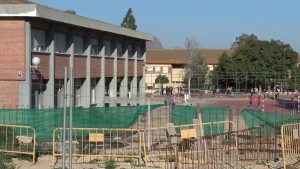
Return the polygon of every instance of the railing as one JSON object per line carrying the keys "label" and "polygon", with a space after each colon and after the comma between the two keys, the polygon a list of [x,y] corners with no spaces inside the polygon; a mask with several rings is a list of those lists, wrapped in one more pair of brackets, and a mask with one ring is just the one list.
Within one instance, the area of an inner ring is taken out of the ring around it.
{"label": "railing", "polygon": [[285,169],[290,165],[297,165],[294,163],[298,163],[297,167],[295,166],[293,166],[297,168],[300,167],[299,163],[300,151],[300,123],[295,123],[297,124],[286,124],[281,127],[281,137],[282,147],[283,157],[284,169]]}
{"label": "railing", "polygon": [[[171,123],[164,127],[147,129],[144,131],[143,138],[146,166],[149,167],[178,168],[202,168],[199,166],[205,166],[214,168],[219,166],[228,166],[238,162],[238,144],[236,135],[233,134],[229,131],[236,127],[232,121],[226,121],[207,123],[199,123],[199,121],[195,119],[193,124],[176,126]],[[212,131],[222,127],[227,133],[214,134]],[[210,133],[204,131],[211,131]]]}
{"label": "railing", "polygon": [[[141,160],[141,134],[139,130],[133,129],[119,129],[97,128],[73,128],[72,132],[73,132],[72,144],[73,144],[73,157],[83,158],[79,161],[84,162],[94,160],[99,160],[102,158],[107,158],[111,157],[116,158],[131,159],[133,158]],[[62,156],[62,151],[63,149],[62,144],[63,128],[56,128],[53,132],[53,161],[57,158]],[[69,154],[69,141],[66,141],[66,153]],[[70,129],[66,129],[66,133],[68,133]]]}
{"label": "railing", "polygon": [[35,129],[29,126],[12,125],[8,125],[0,124],[0,152],[18,154],[31,155],[33,163],[35,162],[36,147],[36,133]]}

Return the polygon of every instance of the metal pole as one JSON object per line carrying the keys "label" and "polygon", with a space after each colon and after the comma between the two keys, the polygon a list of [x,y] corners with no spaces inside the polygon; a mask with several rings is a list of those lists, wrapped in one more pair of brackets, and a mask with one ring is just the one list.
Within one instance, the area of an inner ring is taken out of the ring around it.
{"label": "metal pole", "polygon": [[191,77],[189,73],[188,82],[188,101],[190,99],[191,93],[190,89],[191,87]]}
{"label": "metal pole", "polygon": [[65,67],[64,74],[64,94],[63,111],[63,135],[62,152],[62,169],[65,169],[65,165],[66,151],[66,114],[67,98],[67,67]]}
{"label": "metal pole", "polygon": [[[150,101],[150,97],[148,100],[148,114],[147,112],[148,116],[148,129],[152,128],[151,127],[151,116]],[[151,131],[148,131],[148,150],[150,150],[151,142],[150,135],[151,137],[150,132]]]}
{"label": "metal pole", "polygon": [[72,169],[72,150],[73,152],[72,143],[73,145],[72,140],[72,121],[73,105],[73,94],[74,96],[73,89],[73,68],[71,65],[70,70],[70,104],[69,121],[69,169]]}
{"label": "metal pole", "polygon": [[236,82],[235,81],[236,85],[236,94],[238,92],[237,89],[238,84],[237,83],[238,83],[237,70],[236,71]]}

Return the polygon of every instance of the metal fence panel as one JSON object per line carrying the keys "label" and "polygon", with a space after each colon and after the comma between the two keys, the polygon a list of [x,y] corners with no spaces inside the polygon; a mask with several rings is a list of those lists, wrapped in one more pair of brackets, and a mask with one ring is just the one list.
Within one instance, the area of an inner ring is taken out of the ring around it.
{"label": "metal fence panel", "polygon": [[[120,129],[98,128],[73,128],[73,144],[73,157],[77,157],[77,162],[87,162],[93,160],[98,160],[111,157],[114,158],[133,159],[141,159],[141,134],[139,130],[133,129]],[[62,144],[63,128],[56,128],[53,132],[53,159],[55,159],[62,156]],[[69,154],[68,140],[65,147],[67,155]],[[71,130],[66,129],[66,134]]]}
{"label": "metal fence panel", "polygon": [[[171,123],[165,127],[146,129],[143,135],[143,146],[145,154],[146,167],[178,168],[201,168],[205,167],[212,168],[217,168],[235,165],[238,161],[238,148],[236,135],[231,134],[231,129],[235,128],[234,122],[226,121],[206,123],[201,123],[194,120],[194,124],[175,126]],[[217,134],[208,135],[204,136],[204,129],[211,128],[212,130],[219,125],[224,127],[227,133],[222,132]]]}
{"label": "metal fence panel", "polygon": [[282,126],[281,131],[281,136],[282,148],[283,156],[284,168],[286,169],[289,165],[297,168],[300,167],[299,161],[300,153],[300,123],[295,123],[297,124],[286,124]]}
{"label": "metal fence panel", "polygon": [[36,144],[36,134],[35,129],[29,126],[12,125],[8,125],[0,124],[0,152],[19,154],[32,155],[33,163],[35,162]]}

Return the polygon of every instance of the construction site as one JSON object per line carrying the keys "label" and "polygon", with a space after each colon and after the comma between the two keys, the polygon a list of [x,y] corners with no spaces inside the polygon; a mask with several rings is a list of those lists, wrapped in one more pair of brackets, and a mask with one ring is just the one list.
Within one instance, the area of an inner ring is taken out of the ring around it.
{"label": "construction site", "polygon": [[[300,55],[292,47],[299,46],[295,40],[284,38],[291,29],[283,30],[282,24],[297,31],[289,37],[295,38],[299,29],[294,25],[299,17],[293,13],[288,16],[283,15],[296,10],[289,9],[295,4],[284,8],[287,3],[283,2],[271,13],[267,11],[273,3],[266,3],[261,13],[250,5],[244,2],[237,7],[238,2],[213,3],[209,9],[208,1],[181,2],[169,1],[150,4],[145,1],[135,8],[139,19],[137,27],[129,2],[104,1],[98,2],[65,2],[67,9],[63,10],[62,1],[57,2],[51,1],[58,9],[44,5],[36,0],[0,0],[0,169],[131,169],[267,169],[300,169]],[[112,16],[121,11],[122,2],[128,10],[121,25],[112,22]],[[143,30],[162,36],[167,35],[171,37],[170,42],[177,42],[164,48],[157,36],[142,32]],[[277,19],[290,18],[295,17],[295,21],[288,24]],[[261,27],[261,23],[267,24],[261,33],[253,31]],[[76,15],[73,4],[78,4],[78,9],[84,10]],[[227,36],[230,37],[224,46],[218,43]],[[151,42],[159,42],[161,47],[151,48]],[[108,21],[101,21],[104,14],[108,14]],[[194,34],[201,37],[201,41],[189,36]],[[247,13],[243,18],[238,18],[231,22],[230,18],[242,16]],[[212,13],[221,19],[209,18]],[[262,7],[264,2],[258,2],[257,8]],[[248,22],[257,18],[262,19],[258,22]],[[210,40],[213,46],[204,46]],[[202,23],[198,27],[190,23]],[[276,19],[276,24],[267,21]],[[185,36],[180,39],[176,39],[178,35]],[[260,39],[255,33],[265,38]],[[162,30],[155,32],[160,26]],[[292,46],[288,42],[296,42]],[[193,28],[197,33],[190,32]],[[235,28],[225,28],[231,25]],[[230,29],[232,33],[224,32]],[[87,11],[92,13],[83,15]],[[241,24],[245,28],[238,28]],[[227,14],[231,15],[223,18]]]}
{"label": "construction site", "polygon": [[[148,103],[154,102],[162,104],[151,104],[140,106],[130,106],[82,108],[74,108],[73,112],[72,143],[72,163],[74,168],[105,168],[105,162],[111,159],[117,168],[222,168],[243,168],[247,169],[264,168],[299,168],[300,143],[299,139],[300,123],[300,118],[298,106],[291,108],[291,102],[283,96],[275,100],[270,96],[265,98],[260,106],[254,103],[250,107],[247,97],[242,95],[230,96],[222,94],[215,97],[210,94],[192,98],[189,105],[183,105],[183,103],[164,104],[164,98],[149,98]],[[69,135],[70,129],[66,127],[66,147],[62,147],[63,135],[63,109],[30,109],[26,108],[20,109],[12,109],[8,107],[2,107],[0,111],[0,133],[1,137],[0,144],[1,151],[13,157],[14,163],[22,168],[59,168],[62,164],[62,153],[64,149],[68,159],[69,152]],[[16,160],[21,157],[26,157],[28,161]],[[66,167],[70,161],[66,159]]]}

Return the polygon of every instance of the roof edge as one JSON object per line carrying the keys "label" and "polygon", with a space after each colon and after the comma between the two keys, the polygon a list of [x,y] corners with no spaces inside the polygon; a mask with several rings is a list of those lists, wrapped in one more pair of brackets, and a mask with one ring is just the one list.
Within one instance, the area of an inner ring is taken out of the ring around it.
{"label": "roof edge", "polygon": [[91,29],[103,31],[126,36],[131,37],[148,41],[153,41],[154,37],[152,35],[145,33],[125,28],[97,20],[77,15],[72,14],[56,9],[42,5],[38,4],[0,4],[0,17],[36,17],[64,23],[74,25]]}

